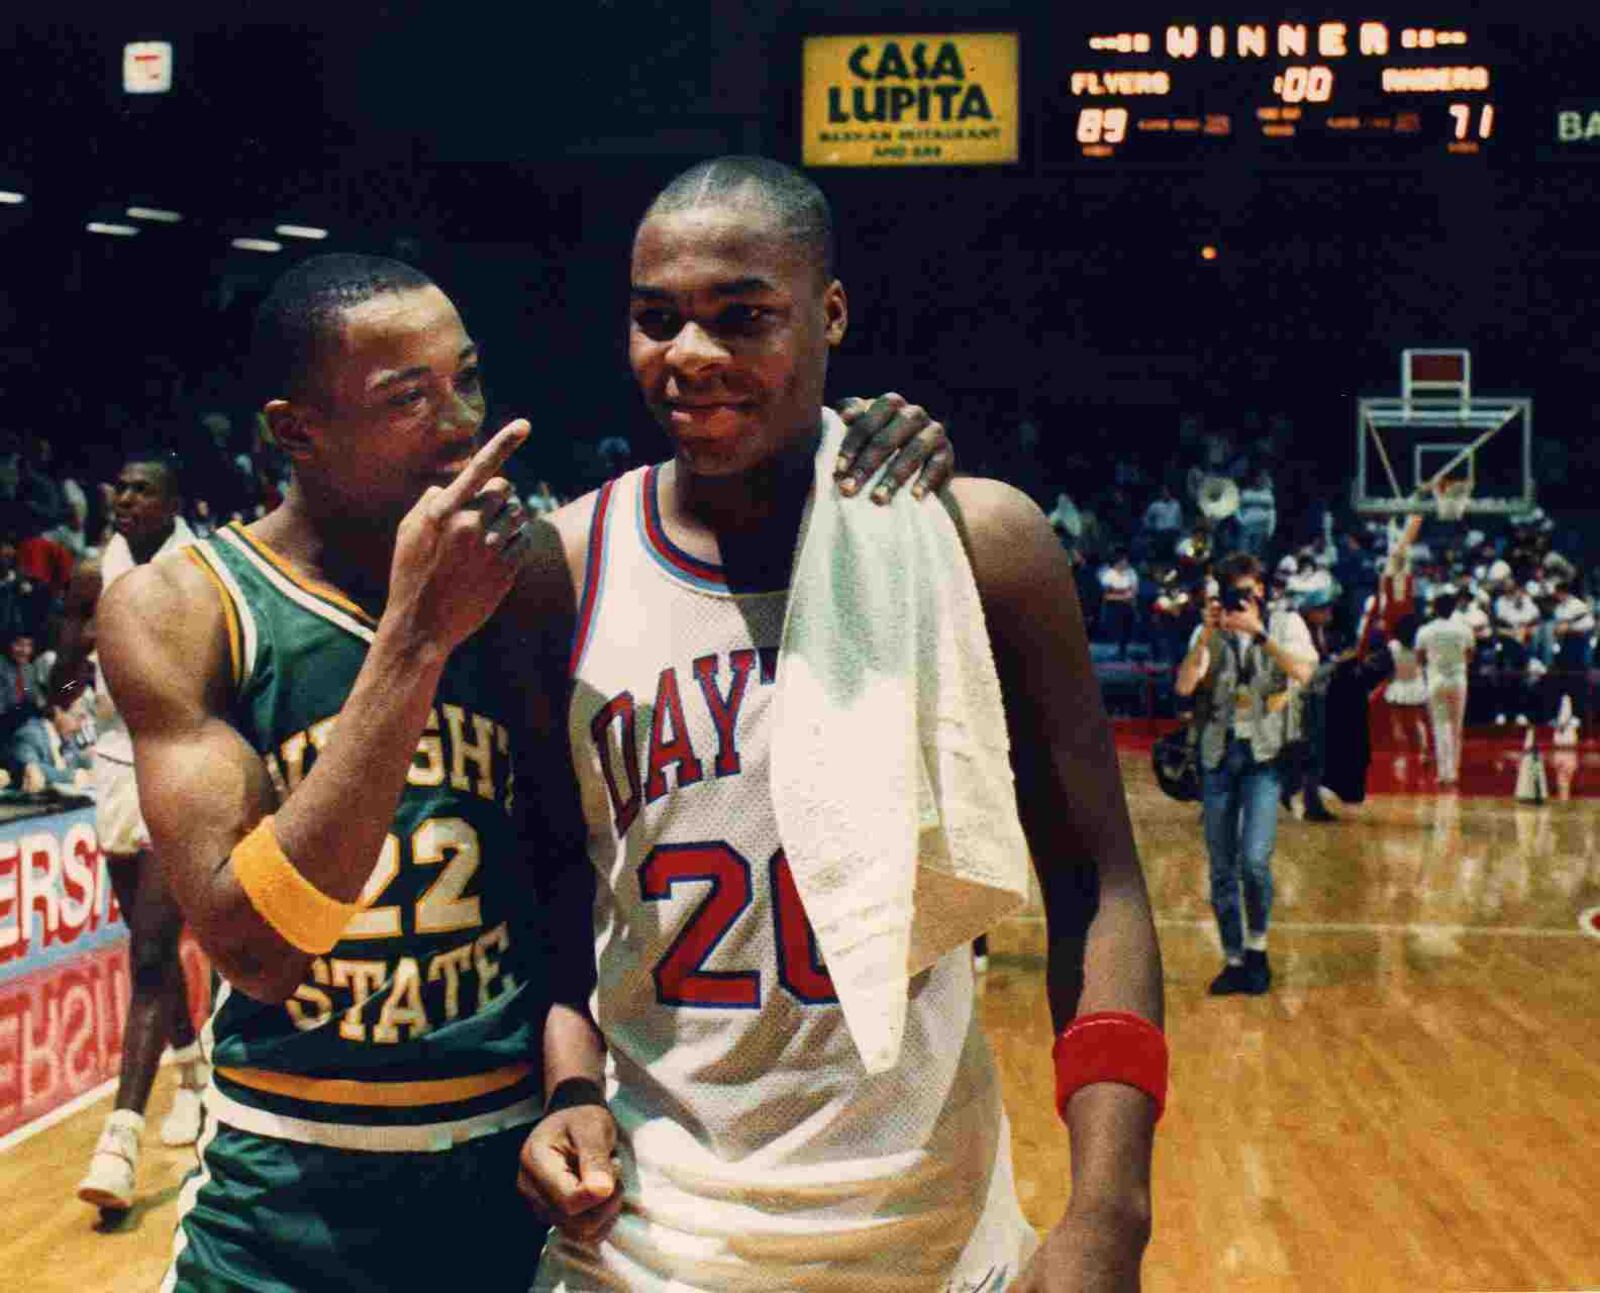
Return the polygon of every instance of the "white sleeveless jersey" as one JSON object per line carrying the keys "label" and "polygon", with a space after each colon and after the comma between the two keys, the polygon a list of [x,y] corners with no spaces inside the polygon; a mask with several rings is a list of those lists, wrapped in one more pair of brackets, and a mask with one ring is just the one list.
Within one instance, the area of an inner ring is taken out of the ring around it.
{"label": "white sleeveless jersey", "polygon": [[[133,761],[132,742],[125,723],[116,709],[95,655],[96,755],[122,764],[131,765]],[[137,564],[122,534],[116,534],[106,545],[100,560],[102,598],[115,581],[133,569]],[[195,536],[183,518],[175,517],[172,532],[153,556],[153,560],[196,542]]]}
{"label": "white sleeveless jersey", "polygon": [[621,1131],[625,1211],[603,1246],[583,1248],[553,1236],[536,1289],[917,1291],[1001,1289],[1019,1272],[1035,1242],[1016,1202],[998,1081],[976,1014],[971,956],[962,948],[913,981],[902,1058],[891,1072],[867,1075],[848,1032],[781,850],[768,783],[772,704],[786,593],[730,594],[718,567],[676,549],[660,525],[657,468],[642,468],[605,487],[597,501],[574,653],[575,690],[569,725],[599,887],[595,915],[599,985],[594,1013],[607,1038],[609,1094]]}

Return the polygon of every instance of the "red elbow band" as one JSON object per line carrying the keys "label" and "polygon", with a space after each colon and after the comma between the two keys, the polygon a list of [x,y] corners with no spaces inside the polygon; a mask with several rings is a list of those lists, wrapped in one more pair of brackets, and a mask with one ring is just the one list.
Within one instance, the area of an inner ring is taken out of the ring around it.
{"label": "red elbow band", "polygon": [[1058,1113],[1064,1120],[1068,1101],[1077,1090],[1094,1082],[1116,1082],[1143,1090],[1155,1102],[1158,1121],[1166,1103],[1169,1059],[1167,1043],[1162,1031],[1146,1019],[1128,1012],[1095,1012],[1077,1018],[1056,1039],[1053,1047]]}

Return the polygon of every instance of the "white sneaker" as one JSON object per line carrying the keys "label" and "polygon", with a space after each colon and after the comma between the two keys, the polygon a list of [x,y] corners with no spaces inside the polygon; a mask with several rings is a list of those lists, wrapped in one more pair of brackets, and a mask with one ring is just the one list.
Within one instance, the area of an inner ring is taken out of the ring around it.
{"label": "white sneaker", "polygon": [[180,1085],[174,1093],[171,1106],[159,1129],[159,1139],[164,1146],[179,1147],[193,1144],[198,1140],[202,1123],[202,1111],[201,1090],[187,1085]]}
{"label": "white sneaker", "polygon": [[115,1110],[107,1119],[92,1156],[88,1171],[77,1187],[77,1195],[82,1201],[105,1210],[126,1211],[133,1203],[136,1170],[145,1120],[142,1115],[126,1110]]}
{"label": "white sneaker", "polygon": [[209,1082],[210,1066],[204,1062],[199,1044],[195,1042],[173,1053],[172,1057],[178,1068],[179,1087],[175,1090],[170,1110],[159,1128],[159,1140],[167,1147],[177,1147],[195,1143],[199,1136],[202,1123],[201,1093]]}

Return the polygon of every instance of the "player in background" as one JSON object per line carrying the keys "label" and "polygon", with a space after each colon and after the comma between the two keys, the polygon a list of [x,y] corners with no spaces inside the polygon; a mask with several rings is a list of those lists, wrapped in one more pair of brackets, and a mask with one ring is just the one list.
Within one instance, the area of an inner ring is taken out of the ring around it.
{"label": "player in background", "polygon": [[1440,787],[1452,787],[1458,784],[1467,697],[1469,665],[1474,649],[1474,636],[1470,627],[1456,616],[1457,596],[1453,589],[1436,594],[1431,604],[1432,617],[1416,632],[1415,651],[1426,676],[1428,704],[1433,733],[1437,780]]}
{"label": "player in background", "polygon": [[[571,1097],[535,1129],[523,1154],[523,1192],[562,1233],[550,1236],[537,1290],[1134,1289],[1150,1226],[1150,1147],[1165,1083],[1161,974],[1155,933],[1067,557],[1040,511],[1021,493],[996,481],[958,478],[946,491],[976,577],[1007,708],[1020,808],[1048,910],[1050,949],[1046,988],[1056,1029],[1060,1107],[1072,1133],[1071,1205],[1039,1250],[1016,1204],[997,1077],[974,1008],[971,954],[958,947],[913,984],[900,1062],[869,1077],[851,1041],[784,865],[768,776],[772,685],[790,572],[825,416],[822,399],[828,356],[847,331],[846,292],[831,270],[831,220],[824,197],[806,178],[765,159],[725,158],[692,168],[658,196],[634,236],[629,346],[644,401],[673,441],[672,461],[637,471],[555,515],[583,601],[570,724],[597,880],[598,1021],[610,1056],[602,1091],[602,1051],[546,1076]],[[1090,1076],[1080,1039],[1096,1027],[1112,1040],[1095,1051],[1109,1066]]]}
{"label": "player in background", "polygon": [[164,1046],[171,1042],[179,1078],[172,1105],[158,1132],[163,1145],[193,1144],[201,1124],[200,1094],[210,1076],[195,1035],[179,953],[183,919],[153,853],[150,834],[140,814],[131,739],[99,671],[95,648],[96,604],[117,581],[136,568],[196,542],[181,514],[182,502],[177,466],[170,456],[154,453],[130,457],[120,470],[113,493],[114,534],[98,561],[79,566],[68,589],[57,660],[51,676],[52,693],[66,704],[84,680],[92,679],[97,737],[94,756],[97,837],[123,919],[128,928],[131,987],[116,1096],[77,1193],[86,1202],[107,1210],[127,1210],[133,1201],[145,1110]]}

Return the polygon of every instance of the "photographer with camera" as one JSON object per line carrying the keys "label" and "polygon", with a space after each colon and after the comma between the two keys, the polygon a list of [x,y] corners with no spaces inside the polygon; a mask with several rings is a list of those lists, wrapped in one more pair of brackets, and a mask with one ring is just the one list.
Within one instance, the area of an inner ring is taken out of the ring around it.
{"label": "photographer with camera", "polygon": [[[1246,552],[1226,557],[1217,570],[1219,597],[1209,600],[1177,675],[1175,689],[1179,696],[1194,695],[1212,902],[1227,963],[1208,989],[1214,995],[1267,992],[1271,979],[1265,944],[1273,890],[1271,868],[1279,807],[1278,756],[1286,740],[1293,688],[1310,681],[1318,660],[1306,622],[1293,609],[1276,609],[1263,624],[1264,579],[1261,561]],[[1241,878],[1244,910],[1241,922]]]}

